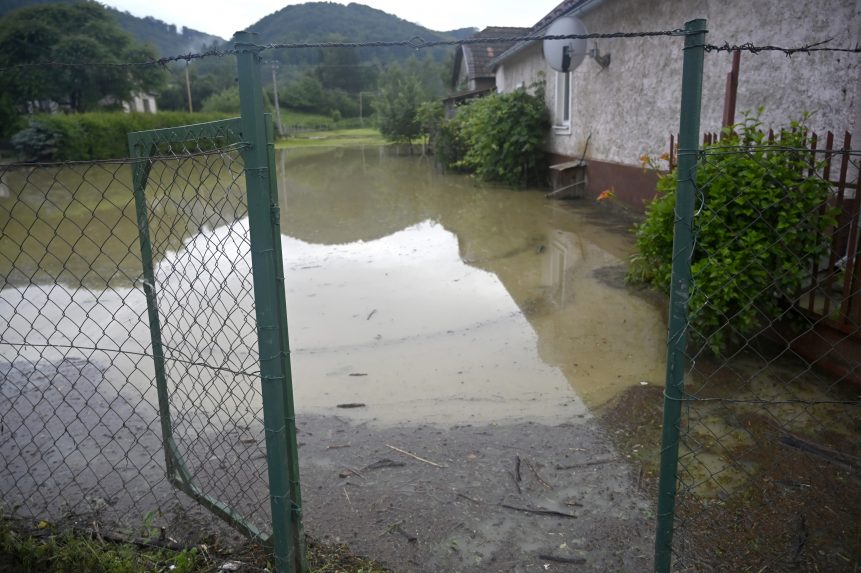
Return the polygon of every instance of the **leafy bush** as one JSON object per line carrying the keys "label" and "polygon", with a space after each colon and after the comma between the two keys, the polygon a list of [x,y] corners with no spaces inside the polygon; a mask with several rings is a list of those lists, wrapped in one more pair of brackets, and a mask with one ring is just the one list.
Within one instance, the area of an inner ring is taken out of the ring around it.
{"label": "leafy bush", "polygon": [[[705,147],[697,172],[697,187],[702,191],[704,204],[695,214],[695,247],[691,263],[692,281],[688,310],[694,338],[706,343],[715,355],[732,349],[772,321],[791,318],[794,298],[810,276],[813,261],[825,254],[830,240],[825,231],[836,220],[831,210],[821,208],[829,199],[829,184],[822,179],[807,176],[811,168],[811,153],[797,150],[805,147],[806,128],[803,121],[792,122],[789,130],[783,131],[777,145],[768,144],[757,116],[749,116],[744,122],[726,130],[727,138]],[[636,227],[636,250],[628,275],[631,281],[649,283],[668,292],[670,283],[677,173],[673,172],[660,178],[657,197],[648,205],[644,222]]]}
{"label": "leafy bush", "polygon": [[464,140],[461,133],[462,123],[462,116],[457,115],[453,118],[443,122],[431,137],[430,144],[436,159],[443,167],[457,171],[462,171],[466,169],[460,163],[467,150]]}
{"label": "leafy bush", "polygon": [[456,118],[441,129],[435,148],[441,152],[440,160],[447,166],[473,171],[480,179],[494,180],[513,185],[539,184],[543,182],[546,155],[543,149],[544,141],[549,125],[549,117],[545,106],[543,85],[537,85],[534,96],[523,89],[508,93],[490,95],[461,107]]}
{"label": "leafy bush", "polygon": [[26,127],[14,135],[11,139],[11,144],[19,155],[29,160],[43,161],[50,160],[56,157],[62,136],[59,130],[53,126],[49,126],[33,121]]}
{"label": "leafy bush", "polygon": [[218,113],[160,112],[156,114],[128,113],[90,113],[67,115],[50,115],[38,116],[31,120],[28,127],[13,136],[12,143],[18,153],[29,160],[84,160],[122,158],[128,156],[127,135],[131,132],[217,120],[228,116]]}

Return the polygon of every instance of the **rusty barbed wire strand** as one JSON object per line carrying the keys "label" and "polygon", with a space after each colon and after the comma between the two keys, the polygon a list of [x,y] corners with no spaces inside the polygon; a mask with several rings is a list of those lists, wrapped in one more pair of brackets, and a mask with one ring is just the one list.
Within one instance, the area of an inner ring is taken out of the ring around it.
{"label": "rusty barbed wire strand", "polygon": [[756,45],[749,42],[741,44],[733,44],[725,43],[721,45],[707,44],[701,47],[707,52],[724,52],[745,51],[753,54],[757,54],[761,52],[781,52],[788,56],[799,53],[829,52],[838,53],[861,53],[861,46],[856,44],[855,47],[822,47],[833,39],[829,39],[797,47],[785,47],[770,45]]}

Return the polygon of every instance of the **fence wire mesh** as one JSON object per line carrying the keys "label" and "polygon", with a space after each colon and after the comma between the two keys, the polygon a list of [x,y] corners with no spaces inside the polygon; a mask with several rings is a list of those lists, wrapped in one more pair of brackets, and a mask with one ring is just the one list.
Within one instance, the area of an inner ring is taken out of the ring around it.
{"label": "fence wire mesh", "polygon": [[151,156],[145,159],[45,165],[9,164],[0,166],[0,447],[0,493],[7,513],[77,526],[95,523],[103,530],[138,539],[162,528],[175,540],[193,542],[213,533],[211,516],[172,485],[168,479],[146,298],[133,179],[133,169],[149,168],[145,197],[166,377],[166,389],[177,456],[200,493],[230,506],[244,532],[268,533],[270,516],[243,161],[240,155],[242,144],[227,144],[221,135],[179,138],[169,132],[152,142]]}
{"label": "fence wire mesh", "polygon": [[697,196],[687,322],[688,362],[681,420],[673,571],[853,571],[861,555],[861,430],[859,414],[861,380],[861,258],[859,254],[859,218],[858,177],[861,156],[851,148],[848,134],[841,149],[831,149],[831,134],[826,146],[801,128],[770,138],[748,123],[740,138],[715,139],[700,151],[696,181]]}

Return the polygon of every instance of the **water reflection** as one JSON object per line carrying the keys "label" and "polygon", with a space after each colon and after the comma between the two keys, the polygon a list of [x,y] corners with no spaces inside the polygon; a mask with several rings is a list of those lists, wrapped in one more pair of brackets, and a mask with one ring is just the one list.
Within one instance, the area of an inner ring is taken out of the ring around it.
{"label": "water reflection", "polygon": [[[581,399],[591,406],[602,404],[620,390],[644,380],[658,384],[662,376],[664,326],[660,312],[627,291],[619,278],[620,263],[630,247],[628,237],[602,223],[590,207],[572,207],[546,201],[541,194],[478,185],[468,177],[438,173],[428,158],[395,156],[378,147],[365,149],[315,149],[281,151],[277,158],[288,303],[298,410],[327,412],[388,421],[484,421],[518,417],[549,420],[585,414]],[[25,340],[35,335],[51,341],[68,331],[106,345],[148,347],[143,300],[133,282],[139,275],[136,226],[125,167],[104,175],[106,188],[76,188],[67,181],[39,197],[35,177],[60,182],[52,172],[27,174],[10,198],[16,220],[33,219],[20,229],[6,222],[2,261],[30,265],[18,279],[5,269],[6,288],[0,299],[9,314],[15,309],[15,336]],[[231,169],[219,178],[215,167],[198,174],[190,165],[182,168],[180,186],[155,174],[150,192],[161,305],[171,311],[164,327],[170,348],[244,368],[250,354],[213,355],[214,347],[233,351],[248,344],[231,344],[253,333],[253,310],[246,249],[247,223],[239,173]],[[117,376],[148,386],[150,365],[138,362]],[[67,245],[73,258],[46,244],[40,234]],[[100,242],[96,230],[102,227],[118,242]],[[335,410],[344,403],[365,403],[365,409]],[[93,306],[114,320],[93,321]],[[23,313],[22,300],[46,300]],[[81,191],[94,194],[97,218]],[[211,385],[232,385],[230,379],[212,378]],[[59,233],[55,218],[72,227]],[[19,278],[31,286],[10,289]],[[80,265],[64,271],[63,260]],[[229,248],[234,236],[244,248]],[[242,301],[239,319],[234,315],[238,299]],[[52,277],[70,290],[52,286]],[[47,277],[45,288],[34,284]]]}
{"label": "water reflection", "polygon": [[[288,266],[288,300],[297,368],[311,380],[327,380],[316,395],[297,396],[297,401],[330,407],[339,402],[385,401],[390,404],[411,395],[413,411],[425,400],[431,404],[462,389],[467,367],[474,397],[495,395],[503,402],[517,401],[524,387],[543,393],[555,393],[559,381],[546,367],[553,365],[591,406],[601,404],[625,387],[645,381],[660,383],[664,327],[660,312],[625,290],[618,269],[630,246],[625,236],[591,220],[594,212],[550,203],[539,194],[478,185],[466,177],[439,174],[424,158],[396,157],[378,150],[292,150],[280,153],[279,189],[282,197],[282,231],[290,237],[285,243],[285,258],[290,262],[298,251],[301,261]],[[392,394],[394,387],[409,390],[396,399]],[[486,387],[476,386],[476,378],[487,381]],[[319,364],[310,356],[325,355]]]}

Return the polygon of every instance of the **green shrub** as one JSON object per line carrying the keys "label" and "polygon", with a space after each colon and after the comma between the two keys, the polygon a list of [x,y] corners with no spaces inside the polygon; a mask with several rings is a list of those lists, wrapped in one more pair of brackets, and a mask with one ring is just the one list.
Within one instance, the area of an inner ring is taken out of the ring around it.
{"label": "green shrub", "polygon": [[465,169],[460,163],[467,151],[466,146],[461,133],[462,123],[461,116],[458,115],[451,119],[443,122],[432,136],[430,142],[435,158],[443,167],[457,171]]}
{"label": "green shrub", "polygon": [[127,135],[132,132],[218,120],[230,116],[219,113],[160,112],[156,114],[95,112],[69,115],[42,115],[30,120],[28,127],[13,136],[12,143],[18,153],[27,160],[89,160],[123,158],[128,156]]}
{"label": "green shrub", "polygon": [[546,155],[543,149],[544,142],[549,125],[549,119],[544,100],[543,85],[537,85],[534,95],[522,89],[510,93],[490,95],[461,107],[456,117],[442,128],[435,148],[441,152],[441,161],[446,165],[471,171],[484,180],[493,180],[514,185],[543,184]]}
{"label": "green shrub", "polygon": [[[692,277],[688,313],[694,339],[706,343],[715,355],[735,348],[772,321],[793,318],[793,299],[810,277],[812,262],[826,253],[830,240],[824,231],[836,220],[831,210],[821,210],[829,196],[829,184],[820,178],[806,176],[812,167],[810,152],[796,151],[805,147],[806,128],[803,121],[792,122],[789,130],[782,132],[778,145],[770,145],[761,130],[758,116],[750,116],[742,123],[727,129],[728,138],[705,147],[697,172],[697,187],[703,195],[695,216],[695,244],[691,267]],[[632,259],[628,275],[630,281],[648,283],[668,292],[670,283],[677,173],[673,172],[660,178],[657,197],[647,206],[645,220],[636,227],[636,253]]]}

